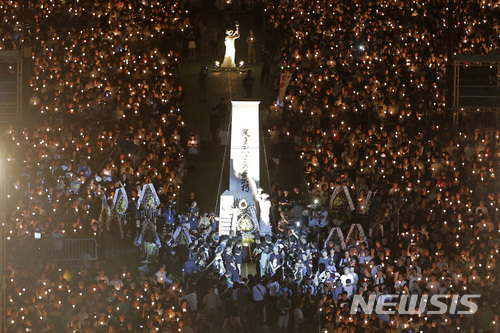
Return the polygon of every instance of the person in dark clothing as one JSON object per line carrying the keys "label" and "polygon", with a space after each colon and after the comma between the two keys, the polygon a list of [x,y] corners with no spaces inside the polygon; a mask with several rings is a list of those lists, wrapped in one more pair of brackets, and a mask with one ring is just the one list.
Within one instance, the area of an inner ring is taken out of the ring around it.
{"label": "person in dark clothing", "polygon": [[199,74],[199,81],[200,91],[199,95],[200,99],[200,102],[206,102],[207,100],[207,80],[206,82],[207,76],[207,68],[206,66],[202,66],[200,71]]}
{"label": "person in dark clothing", "polygon": [[[184,260],[186,257],[186,252],[182,253],[175,251],[178,249],[172,249],[170,253],[167,255],[166,266],[168,270],[167,271],[175,276],[181,276],[182,272],[182,266],[180,259],[182,255],[183,259]],[[180,252],[184,250],[179,248]],[[182,261],[183,264],[185,261]]]}
{"label": "person in dark clothing", "polygon": [[264,57],[263,66],[262,64],[261,78],[260,83],[262,84],[266,83],[265,84],[269,83],[269,82],[271,71],[270,55],[266,52]]}
{"label": "person in dark clothing", "polygon": [[246,97],[244,98],[251,98],[253,94],[253,87],[254,79],[252,76],[252,70],[248,70],[247,74],[243,80],[243,86],[245,90],[246,94]]}
{"label": "person in dark clothing", "polygon": [[226,101],[225,97],[221,97],[219,102],[215,107],[215,112],[218,113],[221,124],[225,123],[226,121],[227,115],[229,111]]}
{"label": "person in dark clothing", "polygon": [[210,131],[212,138],[213,142],[216,143],[218,138],[218,132],[220,128],[221,124],[221,118],[219,114],[215,109],[214,111],[210,113],[209,119],[209,123]]}

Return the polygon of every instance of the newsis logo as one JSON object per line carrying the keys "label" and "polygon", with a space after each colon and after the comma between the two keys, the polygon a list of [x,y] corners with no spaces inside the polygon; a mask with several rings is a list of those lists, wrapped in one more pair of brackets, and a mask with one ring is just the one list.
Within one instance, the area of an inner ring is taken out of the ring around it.
{"label": "newsis logo", "polygon": [[[447,313],[452,314],[473,314],[477,312],[478,308],[477,304],[471,300],[480,298],[481,296],[477,294],[451,295],[443,295],[439,294],[431,296],[427,295],[417,296],[419,295],[410,295],[388,294],[376,296],[371,294],[366,302],[362,295],[354,295],[350,311],[350,314],[355,314],[360,311],[370,315],[374,310],[376,314],[386,314],[390,315],[396,313],[396,306],[398,314],[419,314],[438,315]],[[433,307],[427,311],[428,304]],[[461,305],[459,310],[456,309],[459,304]]]}

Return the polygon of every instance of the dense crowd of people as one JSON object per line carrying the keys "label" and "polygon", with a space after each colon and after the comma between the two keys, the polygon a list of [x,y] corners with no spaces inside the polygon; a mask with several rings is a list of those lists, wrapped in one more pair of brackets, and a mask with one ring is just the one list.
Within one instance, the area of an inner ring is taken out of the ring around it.
{"label": "dense crowd of people", "polygon": [[[449,25],[455,25],[456,53],[499,54],[499,4],[493,1],[469,1],[451,14],[445,3],[433,1],[355,1],[348,3],[337,1],[268,2],[264,4],[268,40],[264,65],[293,74],[283,102],[270,106],[268,141],[278,159],[280,142],[293,141],[304,170],[306,189],[272,186],[273,233],[248,244],[240,235],[218,236],[216,215],[200,213],[193,193],[184,205],[175,207],[190,159],[196,154],[200,140],[197,134],[187,135],[183,118],[183,91],[178,69],[183,55],[196,56],[186,48],[194,35],[186,3],[179,1],[62,2],[44,1],[30,4],[0,0],[2,12],[0,49],[18,49],[21,42],[31,46],[33,65],[31,104],[40,116],[33,128],[11,128],[5,133],[8,164],[7,203],[8,244],[12,251],[20,250],[39,232],[45,238],[111,237],[158,239],[161,246],[155,263],[122,266],[82,260],[79,267],[57,266],[51,263],[30,267],[11,261],[6,273],[8,332],[161,332],[258,331],[264,324],[277,330],[337,332],[500,332],[499,304],[499,265],[500,198],[496,179],[500,158],[500,131],[483,125],[455,134],[445,116],[445,88]],[[479,310],[476,314],[385,314],[349,313],[354,295],[423,295],[480,293]],[[123,185],[132,204],[138,199],[140,186],[153,182],[162,204],[156,218],[136,221],[140,215],[131,203],[127,223],[109,217],[114,191]],[[155,221],[151,229],[141,228],[147,222]]]}
{"label": "dense crowd of people", "polygon": [[[269,44],[267,53],[274,55],[278,72],[292,73],[284,100],[271,106],[269,116],[269,140],[272,147],[284,141],[293,141],[304,169],[308,196],[298,190],[274,188],[275,216],[284,230],[298,222],[320,233],[320,239],[324,241],[333,225],[344,225],[344,235],[352,223],[363,225],[367,240],[347,248],[346,257],[355,260],[350,264],[341,264],[340,255],[326,253],[324,263],[333,259],[334,268],[318,268],[320,274],[329,271],[331,276],[347,267],[352,267],[356,273],[354,291],[348,290],[348,300],[358,292],[367,299],[370,294],[396,293],[401,294],[464,294],[472,291],[482,294],[478,313],[471,315],[414,316],[410,315],[388,316],[348,315],[338,306],[337,297],[330,298],[330,292],[314,289],[314,304],[322,304],[312,310],[329,330],[349,330],[433,331],[498,331],[496,296],[499,292],[497,259],[500,199],[497,180],[500,132],[486,124],[469,120],[462,132],[454,133],[445,116],[446,72],[451,38],[456,41],[452,54],[498,54],[500,38],[498,20],[499,4],[486,1],[469,1],[455,10],[446,3],[432,1],[311,2],[270,3],[265,10],[269,40],[284,41],[277,47]],[[334,286],[337,280],[345,290],[347,285],[341,276],[324,285]],[[325,207],[305,210],[305,206],[314,202]],[[486,79],[496,83],[499,79],[492,71]],[[339,186],[346,186],[349,193],[335,192]],[[273,149],[275,160],[279,162],[279,149]],[[327,218],[320,213],[332,208]],[[274,39],[275,34],[283,35],[285,39]],[[327,307],[334,302],[334,312]]]}
{"label": "dense crowd of people", "polygon": [[[142,184],[153,182],[164,205],[178,201],[186,168],[186,137],[183,115],[183,93],[179,66],[187,32],[193,30],[186,1],[141,2],[130,1],[108,2],[102,1],[34,2],[0,1],[2,14],[0,50],[16,50],[31,51],[32,65],[30,105],[34,122],[25,128],[10,127],[2,134],[3,151],[7,156],[7,200],[6,222],[8,254],[16,267],[8,270],[6,282],[10,300],[8,312],[8,331],[61,332],[66,330],[65,310],[70,308],[71,301],[65,295],[50,293],[69,289],[70,284],[53,287],[59,279],[46,271],[41,284],[28,283],[17,270],[32,259],[43,258],[35,249],[41,245],[33,242],[49,239],[94,238],[103,243],[102,235],[118,235],[109,215],[115,189],[124,186],[132,203],[137,199]],[[129,220],[135,221],[121,231],[121,237],[131,242],[136,235],[134,205],[130,204]],[[101,296],[96,286],[88,292]],[[80,306],[84,299],[80,291],[77,302]],[[85,293],[86,307],[92,303]],[[57,322],[58,310],[64,321]]]}
{"label": "dense crowd of people", "polygon": [[[111,200],[116,186],[124,186],[133,201],[142,183],[153,182],[166,202],[176,200],[185,170],[184,142],[183,99],[182,83],[179,76],[179,67],[182,38],[174,36],[191,27],[188,14],[181,1],[141,3],[132,2],[58,3],[49,0],[30,4],[24,11],[24,15],[33,14],[32,20],[27,20],[30,33],[22,32],[13,35],[7,34],[2,48],[18,48],[22,38],[32,49],[33,66],[31,107],[36,110],[40,121],[31,128],[19,129],[12,127],[6,133],[6,148],[12,181],[8,186],[8,206],[17,208],[11,214],[12,238],[31,237],[35,228],[49,234],[58,229],[63,233],[90,236],[92,231],[88,230],[99,217],[102,195]],[[5,12],[2,30],[6,32],[21,15],[20,3],[12,1],[3,1],[2,8]]]}

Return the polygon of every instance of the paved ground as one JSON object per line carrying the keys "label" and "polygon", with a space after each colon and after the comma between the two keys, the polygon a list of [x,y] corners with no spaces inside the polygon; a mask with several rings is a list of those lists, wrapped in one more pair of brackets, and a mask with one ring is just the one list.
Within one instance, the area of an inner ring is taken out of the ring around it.
{"label": "paved ground", "polygon": [[[188,196],[189,192],[194,191],[198,199],[201,211],[215,211],[218,195],[228,188],[229,166],[229,148],[225,151],[225,146],[212,143],[209,127],[209,110],[217,104],[221,97],[226,97],[226,101],[244,99],[245,93],[242,85],[242,81],[246,73],[221,71],[217,72],[213,68],[216,60],[222,62],[223,56],[223,45],[220,41],[219,57],[198,57],[194,59],[184,59],[181,65],[181,74],[185,96],[185,120],[189,130],[200,132],[201,144],[201,150],[195,173],[191,172],[184,185],[184,197]],[[260,107],[261,113],[268,108],[277,95],[272,84],[260,84],[261,64],[262,53],[257,52],[258,64],[245,65],[245,71],[251,68],[255,80],[253,98],[261,101]],[[235,20],[240,22],[241,37],[236,42],[236,64],[241,60],[246,60],[246,48],[245,41],[250,26],[255,29],[257,40],[263,41],[262,30],[254,24],[255,18],[252,14],[242,13],[235,15]],[[282,183],[292,175],[298,175],[296,164],[291,167],[285,166],[277,172],[273,172],[272,168],[268,171],[264,152],[266,148],[261,143],[261,184],[265,191],[269,191],[271,182],[278,182]],[[207,80],[207,102],[200,102],[198,76],[202,66],[207,66],[209,70]],[[205,21],[209,26],[218,19],[213,12],[206,12]],[[295,176],[296,182],[300,181]],[[228,128],[226,124],[223,128]]]}

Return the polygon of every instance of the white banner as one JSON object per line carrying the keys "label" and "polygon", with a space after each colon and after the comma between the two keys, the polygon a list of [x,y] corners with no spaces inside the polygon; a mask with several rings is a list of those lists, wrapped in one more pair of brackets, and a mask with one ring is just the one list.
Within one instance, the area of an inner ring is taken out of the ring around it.
{"label": "white banner", "polygon": [[231,143],[230,174],[230,181],[229,192],[236,198],[242,198],[247,201],[249,205],[255,205],[252,190],[249,182],[249,178],[253,178],[258,188],[260,181],[260,151],[259,147],[260,143],[259,136],[260,136],[259,117],[259,101],[232,101]]}
{"label": "white banner", "polygon": [[[352,224],[350,228],[349,232],[345,240],[346,243],[349,244],[350,239],[352,236],[353,231],[354,231],[356,227],[358,231],[358,235],[363,237],[365,242],[366,242],[366,236],[362,227],[361,224]],[[357,243],[359,240],[360,239],[356,239]]]}
{"label": "white banner", "polygon": [[354,205],[351,197],[347,186],[343,186],[344,192],[348,201],[349,206],[352,212],[353,211],[355,210],[355,206]]}
{"label": "white banner", "polygon": [[281,74],[280,75],[280,82],[279,97],[278,104],[279,104],[283,103],[286,91],[290,81],[292,74],[290,73],[283,73]]}
{"label": "white banner", "polygon": [[229,235],[232,228],[232,220],[233,212],[234,196],[225,191],[221,196],[220,206],[219,221],[219,229],[218,231],[219,235]]}
{"label": "white banner", "polygon": [[327,239],[326,239],[324,244],[324,248],[326,248],[329,241],[332,236],[333,236],[334,232],[337,232],[337,236],[341,243],[341,247],[343,251],[344,249],[345,251],[346,247],[343,234],[340,228],[341,227],[335,227],[333,228],[332,228],[329,234]]}

